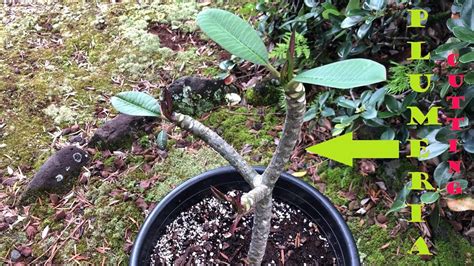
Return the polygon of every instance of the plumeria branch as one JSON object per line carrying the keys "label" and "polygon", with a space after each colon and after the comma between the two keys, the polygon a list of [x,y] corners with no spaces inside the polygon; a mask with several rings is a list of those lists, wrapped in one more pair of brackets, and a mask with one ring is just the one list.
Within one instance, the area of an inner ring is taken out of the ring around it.
{"label": "plumeria branch", "polygon": [[228,161],[243,177],[253,188],[254,186],[254,180],[260,180],[260,176],[242,157],[239,153],[216,133],[198,121],[187,115],[174,112],[169,117],[170,121],[176,124],[183,129],[184,129],[199,137],[209,145]]}
{"label": "plumeria branch", "polygon": [[286,97],[287,109],[283,133],[276,151],[274,154],[270,163],[263,174],[263,182],[268,186],[273,187],[283,170],[285,164],[289,159],[298,139],[300,134],[304,116],[306,110],[305,89],[302,83],[289,83],[287,84]]}

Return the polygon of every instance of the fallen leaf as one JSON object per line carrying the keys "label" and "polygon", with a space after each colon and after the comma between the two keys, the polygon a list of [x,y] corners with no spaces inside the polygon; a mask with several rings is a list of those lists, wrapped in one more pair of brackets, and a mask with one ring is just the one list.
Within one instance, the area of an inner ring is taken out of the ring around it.
{"label": "fallen leaf", "polygon": [[386,191],[387,189],[384,183],[385,182],[380,181],[379,182],[375,182],[379,188]]}
{"label": "fallen leaf", "polygon": [[307,173],[307,171],[301,171],[293,173],[292,174],[293,176],[298,177],[300,178],[305,176]]}
{"label": "fallen leaf", "polygon": [[465,198],[455,199],[447,199],[447,205],[450,210],[457,212],[461,212],[465,211],[474,210],[474,198],[470,197],[463,197]]}
{"label": "fallen leaf", "polygon": [[41,235],[42,239],[45,239],[48,234],[48,233],[50,229],[48,224],[43,230]]}

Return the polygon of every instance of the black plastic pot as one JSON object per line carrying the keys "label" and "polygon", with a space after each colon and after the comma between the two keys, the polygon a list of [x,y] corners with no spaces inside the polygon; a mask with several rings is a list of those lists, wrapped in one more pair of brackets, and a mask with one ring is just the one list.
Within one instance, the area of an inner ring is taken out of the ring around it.
{"label": "black plastic pot", "polygon": [[[150,256],[158,239],[168,225],[184,210],[195,204],[211,194],[209,186],[214,186],[223,191],[235,189],[247,191],[250,187],[233,167],[228,166],[216,169],[202,174],[187,181],[168,194],[154,209],[141,228],[133,247],[130,260],[132,266],[150,265]],[[357,248],[351,233],[342,217],[328,199],[311,186],[287,173],[283,173],[274,188],[273,197],[296,207],[308,215],[323,231],[334,251],[339,265],[360,265]],[[256,167],[257,172],[262,173],[264,168]]]}

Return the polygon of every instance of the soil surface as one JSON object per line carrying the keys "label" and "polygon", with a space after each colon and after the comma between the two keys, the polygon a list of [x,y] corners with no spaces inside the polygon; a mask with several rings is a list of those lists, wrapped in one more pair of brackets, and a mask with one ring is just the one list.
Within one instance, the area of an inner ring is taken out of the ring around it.
{"label": "soil surface", "polygon": [[[253,222],[252,214],[244,215],[232,234],[232,229],[236,214],[230,203],[220,201],[212,196],[203,200],[178,216],[171,224],[167,226],[165,234],[159,238],[151,258],[151,265],[188,265],[212,263],[225,265],[234,264],[247,264],[246,258],[251,238],[251,230]],[[263,263],[275,265],[301,265],[305,263],[311,265],[335,265],[337,260],[327,240],[319,230],[318,226],[310,221],[308,217],[300,211],[284,203],[274,200],[272,227]]]}

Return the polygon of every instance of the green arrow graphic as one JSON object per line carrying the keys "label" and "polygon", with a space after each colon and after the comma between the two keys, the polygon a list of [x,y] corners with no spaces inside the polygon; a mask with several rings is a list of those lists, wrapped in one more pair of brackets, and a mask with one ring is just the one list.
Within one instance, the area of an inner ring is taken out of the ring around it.
{"label": "green arrow graphic", "polygon": [[307,148],[307,151],[339,162],[353,167],[353,159],[358,158],[399,158],[399,141],[395,140],[353,140],[353,132],[346,134]]}

